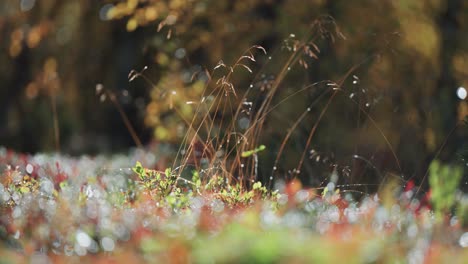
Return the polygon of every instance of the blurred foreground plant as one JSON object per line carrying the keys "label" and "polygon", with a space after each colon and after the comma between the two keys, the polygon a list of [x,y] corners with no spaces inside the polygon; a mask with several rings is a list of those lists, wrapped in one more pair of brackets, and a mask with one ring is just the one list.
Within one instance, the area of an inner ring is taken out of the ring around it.
{"label": "blurred foreground plant", "polygon": [[463,170],[461,167],[445,165],[443,165],[438,161],[436,160],[431,163],[429,170],[429,182],[431,189],[431,202],[433,203],[434,209],[435,214],[437,221],[443,221],[443,217],[450,212],[456,201],[456,192],[463,174]]}

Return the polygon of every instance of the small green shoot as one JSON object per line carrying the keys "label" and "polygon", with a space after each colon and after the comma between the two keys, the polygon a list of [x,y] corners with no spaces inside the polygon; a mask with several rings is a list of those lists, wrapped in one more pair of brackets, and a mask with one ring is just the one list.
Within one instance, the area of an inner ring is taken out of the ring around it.
{"label": "small green shoot", "polygon": [[249,157],[262,151],[266,149],[266,146],[264,145],[260,145],[260,146],[252,150],[242,152],[241,157],[245,158],[248,157]]}

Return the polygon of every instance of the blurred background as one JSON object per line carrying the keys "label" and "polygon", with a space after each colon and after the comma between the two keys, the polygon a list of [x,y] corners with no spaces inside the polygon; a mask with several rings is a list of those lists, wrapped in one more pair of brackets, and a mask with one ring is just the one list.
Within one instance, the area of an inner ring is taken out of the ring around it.
{"label": "blurred background", "polygon": [[[301,65],[292,65],[277,97],[278,102],[307,85],[324,80],[338,81],[355,65],[354,72],[343,82],[342,91],[332,103],[313,138],[309,160],[303,165],[307,175],[313,175],[333,167],[341,168],[344,174],[352,168],[355,182],[362,180],[369,166],[356,164],[357,157],[378,171],[391,171],[409,178],[422,179],[429,163],[437,155],[441,160],[468,166],[468,131],[464,120],[468,113],[468,2],[463,0],[379,1],[368,0],[350,1],[314,0],[128,0],[124,1],[66,0],[2,0],[0,4],[0,145],[16,151],[29,153],[57,151],[74,155],[123,151],[136,145],[123,121],[116,104],[125,112],[143,144],[176,143],[183,137],[185,128],[180,115],[189,117],[193,110],[186,102],[199,99],[208,77],[204,70],[212,71],[220,60],[231,65],[251,45],[260,45],[266,49],[268,55],[258,55],[257,62],[250,65],[254,74],[240,73],[232,80],[239,95],[252,84],[255,90],[252,102],[257,103],[269,88],[268,84],[278,75],[290,52],[288,43],[297,39],[312,38],[320,51],[315,58],[305,58]],[[281,161],[281,171],[286,174],[297,164],[310,131],[327,100],[310,105],[324,85],[319,85],[281,103],[272,113],[265,126],[262,142],[268,149],[261,154],[263,174],[268,176],[285,131],[310,106],[312,112],[295,130]],[[322,25],[333,33],[321,35],[310,29],[315,21],[325,21]],[[131,70],[143,71],[145,78],[132,78]],[[174,95],[170,98],[161,96],[162,90]]]}

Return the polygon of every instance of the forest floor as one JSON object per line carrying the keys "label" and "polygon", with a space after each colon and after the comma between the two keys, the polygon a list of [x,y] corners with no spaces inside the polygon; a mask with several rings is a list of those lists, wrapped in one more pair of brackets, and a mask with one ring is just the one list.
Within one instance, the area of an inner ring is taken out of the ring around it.
{"label": "forest floor", "polygon": [[[464,207],[452,214],[440,212],[427,195],[416,196],[417,187],[410,183],[405,186],[390,185],[382,188],[381,192],[356,199],[352,190],[340,189],[332,181],[324,188],[304,188],[298,180],[287,182],[276,181],[274,193],[257,182],[249,189],[216,177],[204,179],[203,172],[193,174],[191,179],[183,178],[174,171],[168,170],[161,172],[152,169],[158,161],[154,153],[141,150],[132,151],[128,155],[72,157],[46,154],[24,155],[1,148],[0,153],[0,263],[73,263],[77,262],[116,263],[158,262],[163,263],[374,263],[381,262],[404,263],[465,263],[468,258],[468,235],[465,203],[458,202],[453,206]],[[457,201],[467,200],[458,196]]]}

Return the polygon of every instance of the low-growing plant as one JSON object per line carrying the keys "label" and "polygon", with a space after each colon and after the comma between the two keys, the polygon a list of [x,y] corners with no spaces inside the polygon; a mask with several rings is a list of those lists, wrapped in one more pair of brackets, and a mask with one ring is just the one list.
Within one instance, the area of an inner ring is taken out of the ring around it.
{"label": "low-growing plant", "polygon": [[462,167],[456,166],[443,165],[439,161],[435,160],[431,163],[429,170],[429,174],[430,196],[431,202],[433,203],[435,215],[438,221],[442,221],[444,216],[450,213],[454,206],[456,202],[456,195],[458,186],[463,175],[463,171]]}
{"label": "low-growing plant", "polygon": [[[168,169],[163,173],[159,171],[144,168],[140,162],[136,162],[132,170],[138,175],[139,181],[144,190],[149,192],[155,200],[164,200],[174,206],[181,208],[188,202],[188,198],[194,193],[203,195],[208,193],[230,206],[247,205],[251,203],[256,199],[271,199],[273,202],[278,196],[278,191],[271,192],[259,181],[255,182],[250,190],[247,190],[238,183],[232,184],[226,181],[226,179],[216,175],[210,177],[207,183],[203,185],[200,178],[200,174],[196,171],[193,172],[191,181],[178,177]],[[189,184],[192,189],[182,188],[180,183]]]}
{"label": "low-growing plant", "polygon": [[177,176],[171,173],[171,169],[167,168],[164,172],[157,171],[144,168],[140,162],[137,162],[135,166],[132,169],[138,176],[140,182],[144,188],[148,191],[155,191],[159,194],[163,196],[168,195],[175,187],[176,189]]}

